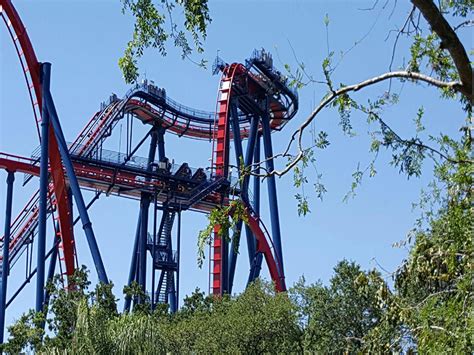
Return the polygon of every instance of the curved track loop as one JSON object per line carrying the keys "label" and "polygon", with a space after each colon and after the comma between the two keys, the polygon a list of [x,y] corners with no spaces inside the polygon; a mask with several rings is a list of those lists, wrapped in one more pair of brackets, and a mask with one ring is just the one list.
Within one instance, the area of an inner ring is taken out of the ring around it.
{"label": "curved track loop", "polygon": [[[72,275],[75,270],[75,251],[72,221],[72,213],[68,199],[67,188],[64,172],[55,135],[52,126],[49,127],[49,155],[52,183],[50,185],[49,192],[51,204],[58,214],[59,229],[58,236],[61,240],[60,247],[63,251],[63,258],[67,275]],[[18,14],[10,0],[0,0],[0,11],[14,42],[25,76],[36,117],[35,122],[38,133],[41,120],[42,100],[40,70],[40,66],[25,27],[22,22]],[[28,211],[23,211],[19,214],[29,213],[35,220],[36,211],[32,210]],[[35,112],[37,106],[39,114]],[[36,102],[32,99],[36,97]]]}
{"label": "curved track loop", "polygon": [[[223,71],[218,101],[218,114],[216,134],[213,156],[214,160],[215,175],[219,177],[226,177],[228,174],[230,147],[230,123],[231,101],[233,94],[233,83],[235,78],[247,71],[243,65],[238,63],[234,63],[226,67]],[[256,239],[257,243],[257,252],[263,253],[269,269],[270,275],[277,291],[282,291],[286,290],[284,279],[280,276],[278,264],[273,254],[266,236],[260,226],[259,217],[253,214],[247,205],[246,211],[247,219],[247,223]],[[223,269],[228,267],[224,262],[224,255],[228,252],[222,237],[221,226],[217,225],[214,229],[214,235],[212,249],[213,253],[212,262],[212,291],[214,295],[222,295],[226,288]],[[222,196],[222,199],[228,199],[228,196]]]}

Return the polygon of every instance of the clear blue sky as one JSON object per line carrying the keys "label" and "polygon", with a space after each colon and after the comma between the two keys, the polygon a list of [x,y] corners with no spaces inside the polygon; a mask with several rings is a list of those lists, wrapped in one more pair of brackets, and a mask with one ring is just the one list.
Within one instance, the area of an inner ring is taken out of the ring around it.
{"label": "clear blue sky", "polygon": [[[320,280],[327,282],[336,263],[343,258],[354,260],[366,268],[376,267],[375,258],[386,270],[394,271],[407,252],[391,245],[404,238],[417,216],[411,209],[411,203],[417,201],[420,190],[431,178],[431,163],[426,162],[422,178],[409,180],[388,164],[391,152],[382,151],[377,166],[378,174],[358,188],[357,197],[345,204],[342,200],[352,181],[351,175],[360,161],[362,167],[369,162],[366,118],[354,114],[354,125],[359,135],[349,139],[341,133],[336,112],[329,109],[322,112],[315,124],[317,130],[329,132],[330,148],[316,153],[317,166],[328,191],[322,203],[309,191],[312,214],[298,218],[291,175],[277,180],[287,282],[291,286],[302,274],[310,282]],[[337,53],[347,50],[372,28],[368,36],[346,56],[336,72],[335,82],[354,83],[388,70],[394,36],[385,41],[389,31],[401,25],[409,9],[404,3],[398,3],[390,19],[390,8],[383,12],[359,10],[371,6],[372,1],[295,1],[211,1],[210,10],[213,20],[209,28],[205,57],[212,63],[217,52],[228,62],[245,60],[255,48],[265,48],[273,53],[275,65],[282,67],[284,62],[296,67],[290,43],[298,57],[317,78],[321,78],[321,62],[327,54],[326,33],[323,18],[327,12],[330,18],[329,47]],[[112,91],[121,97],[128,89],[116,64],[130,36],[133,24],[130,17],[122,15],[120,0],[103,1],[14,1],[28,30],[40,61],[52,61],[52,91],[66,137],[71,141]],[[19,64],[3,24],[0,33],[0,150],[28,156],[38,145],[32,113]],[[137,201],[102,197],[89,211],[109,277],[116,284],[115,293],[119,297],[127,277],[139,205]],[[165,59],[150,49],[139,63],[142,74],[167,90],[169,97],[188,106],[209,110],[215,110],[219,78],[187,61],[180,60],[177,52],[171,49]],[[401,92],[399,105],[388,108],[385,119],[405,137],[414,132],[413,120],[420,105],[425,108],[428,133],[436,135],[441,131],[454,134],[464,118],[460,108],[451,102],[440,100],[437,91],[421,86],[395,84],[394,89]],[[188,212],[183,215],[181,295],[189,294],[197,287],[208,290],[207,262],[202,270],[197,268],[196,248],[198,231],[206,225],[206,216]],[[207,166],[212,144],[167,135],[167,155],[178,163],[186,161],[192,167]],[[300,112],[283,131],[273,135],[276,152],[286,144],[289,136],[325,93],[325,86],[312,85],[300,90]],[[21,312],[34,306],[34,280],[8,311],[7,323],[18,317]],[[15,187],[14,212],[18,212],[38,185],[37,179],[21,188],[23,177],[18,174]],[[79,261],[89,266],[94,281],[95,275],[83,233],[78,226],[76,233]],[[246,249],[244,243],[238,265],[234,290],[241,291],[247,278]],[[24,260],[16,265],[9,283],[10,294],[24,278]],[[6,172],[0,173],[0,224],[3,229]],[[362,100],[387,90],[385,84],[356,95]],[[395,64],[401,65],[407,44],[401,42]],[[118,141],[111,141],[110,149],[118,149]],[[265,194],[261,200],[267,205]]]}

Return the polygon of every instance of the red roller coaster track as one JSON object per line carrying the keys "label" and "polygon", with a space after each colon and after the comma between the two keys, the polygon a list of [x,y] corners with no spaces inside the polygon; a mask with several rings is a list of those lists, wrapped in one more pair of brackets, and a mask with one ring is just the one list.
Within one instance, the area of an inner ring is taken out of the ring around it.
{"label": "red roller coaster track", "polygon": [[[66,189],[66,182],[58,145],[52,126],[50,124],[49,131],[49,157],[51,168],[51,174],[53,183],[49,193],[53,204],[56,208],[58,216],[59,228],[59,236],[61,240],[60,247],[63,251],[63,258],[67,275],[73,275],[75,268],[75,250],[72,221],[69,201]],[[8,28],[10,34],[14,43],[24,72],[33,106],[36,118],[35,122],[39,135],[39,128],[41,121],[42,100],[40,74],[40,66],[25,27],[10,0],[0,0],[0,13]],[[36,105],[38,108],[38,113],[36,113]]]}

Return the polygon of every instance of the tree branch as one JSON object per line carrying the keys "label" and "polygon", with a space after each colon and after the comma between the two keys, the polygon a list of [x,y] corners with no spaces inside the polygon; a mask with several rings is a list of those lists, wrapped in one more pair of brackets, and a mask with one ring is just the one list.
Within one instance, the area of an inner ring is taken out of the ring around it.
{"label": "tree branch", "polygon": [[469,58],[463,45],[459,39],[456,33],[441,13],[432,0],[410,0],[420,11],[433,30],[440,37],[442,47],[448,50],[453,60],[459,75],[462,84],[459,89],[462,94],[468,98],[471,103],[473,102],[473,88],[472,84],[473,76],[473,72]]}
{"label": "tree branch", "polygon": [[399,71],[394,71],[392,72],[388,72],[353,85],[343,87],[338,90],[334,91],[327,95],[300,126],[292,135],[286,149],[280,156],[288,156],[294,141],[298,140],[298,153],[293,160],[289,162],[285,168],[281,170],[275,170],[266,174],[266,176],[271,175],[283,176],[287,173],[303,158],[305,149],[303,147],[302,139],[304,131],[319,113],[335,99],[339,96],[346,94],[349,92],[355,92],[372,85],[394,78],[424,82],[439,88],[450,88],[458,92],[462,86],[461,82],[457,81],[445,82],[417,72]]}

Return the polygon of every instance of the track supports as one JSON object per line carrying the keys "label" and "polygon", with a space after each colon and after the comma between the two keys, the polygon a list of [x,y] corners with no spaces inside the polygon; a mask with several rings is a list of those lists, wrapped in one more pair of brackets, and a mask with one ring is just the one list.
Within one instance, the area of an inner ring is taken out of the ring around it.
{"label": "track supports", "polygon": [[10,232],[12,210],[13,194],[14,173],[9,171],[7,177],[7,195],[5,213],[4,227],[4,231],[2,269],[1,287],[0,294],[0,344],[3,344],[4,338],[5,318],[6,308],[7,286],[8,277],[9,271],[9,254]]}
{"label": "track supports", "polygon": [[[262,253],[254,252],[253,256],[251,261],[250,272],[247,284],[252,282],[259,277],[262,263],[263,257]],[[253,176],[253,200],[252,202],[254,211],[258,216],[260,213],[260,176]],[[257,135],[254,152],[254,164],[260,163],[260,151],[261,141],[260,136],[258,133]],[[255,171],[256,175],[260,173],[260,168],[256,165]]]}
{"label": "track supports", "polygon": [[[141,214],[141,213],[139,213],[134,244],[130,266],[128,281],[127,286],[131,286],[132,282],[136,281],[137,268],[138,248],[139,243],[140,239]],[[128,312],[130,310],[131,302],[131,296],[126,296],[124,306],[124,312]]]}
{"label": "track supports", "polygon": [[[98,275],[99,281],[103,283],[108,283],[108,280],[103,262],[101,257],[96,239],[93,231],[92,226],[82,194],[79,185],[69,153],[67,145],[59,120],[51,94],[49,91],[43,91],[42,94],[46,101],[46,105],[50,119],[58,144],[59,151],[68,177],[71,190],[76,202],[76,205],[78,210],[89,247]],[[48,63],[44,63],[41,65],[50,64]]]}
{"label": "track supports", "polygon": [[179,298],[180,278],[180,265],[181,245],[181,210],[179,210],[178,213],[178,217],[177,238],[177,260],[176,281],[176,310],[179,309]]}
{"label": "track supports", "polygon": [[[268,195],[271,220],[271,225],[274,247],[275,245],[275,250],[280,279],[284,279],[284,270],[281,237],[279,218],[277,195],[276,186],[275,175],[271,175],[267,177]],[[262,117],[262,122],[264,150],[267,171],[274,171],[273,151],[272,146],[270,123],[268,108],[265,117]]]}
{"label": "track supports", "polygon": [[[50,259],[47,278],[46,282],[48,283],[52,281],[54,277],[54,274],[58,256],[58,245],[60,241],[57,239],[56,234],[53,240],[53,247]],[[48,306],[49,302],[50,296],[49,292],[46,290],[44,292],[44,309],[46,310]]]}
{"label": "track supports", "polygon": [[[227,283],[223,283],[227,288],[223,288],[224,292],[229,293],[231,292],[233,285],[239,247],[240,243],[241,231],[243,223],[241,219],[236,223],[236,227],[233,232],[233,236],[229,253],[228,262]],[[238,119],[238,99],[233,99],[231,102],[231,125],[233,134],[236,160],[236,164],[239,168],[238,173],[239,180],[241,176],[241,170],[242,165],[248,166],[244,161],[242,142],[240,134],[240,129]],[[242,189],[242,197],[244,201],[248,200],[248,191],[241,187]]]}
{"label": "track supports", "polygon": [[[44,303],[45,263],[46,235],[47,204],[49,175],[48,166],[49,135],[50,121],[45,96],[43,94],[41,130],[41,145],[40,168],[39,209],[38,234],[37,245],[37,264],[36,287],[36,302],[35,309],[37,313],[43,311]],[[42,93],[49,92],[50,88],[50,83],[51,63],[45,63],[41,65],[41,77]]]}
{"label": "track supports", "polygon": [[[148,230],[148,223],[149,209],[151,197],[149,193],[142,193],[140,203],[140,239],[138,249],[138,282],[144,292],[146,292],[146,280],[147,276],[146,272],[147,256]],[[147,171],[151,172],[152,168],[152,163],[154,162],[157,148],[158,137],[160,129],[157,125],[151,132],[150,146],[149,150]],[[148,182],[149,178],[147,178]]]}
{"label": "track supports", "polygon": [[[259,160],[259,150],[257,157],[255,157],[255,153],[258,145],[258,150],[259,148],[259,135],[258,130],[260,119],[256,114],[251,119],[251,124],[250,131],[246,153],[245,160],[245,166],[248,167],[252,166],[253,161],[258,162]],[[248,226],[249,225],[245,225],[248,251],[249,260],[249,264],[252,265],[252,264],[256,250],[256,246],[255,237]],[[248,192],[250,180],[250,175],[248,175],[243,178],[242,190],[246,195],[248,200]],[[257,196],[257,192],[254,186],[254,196]],[[258,169],[258,166],[255,167]]]}

